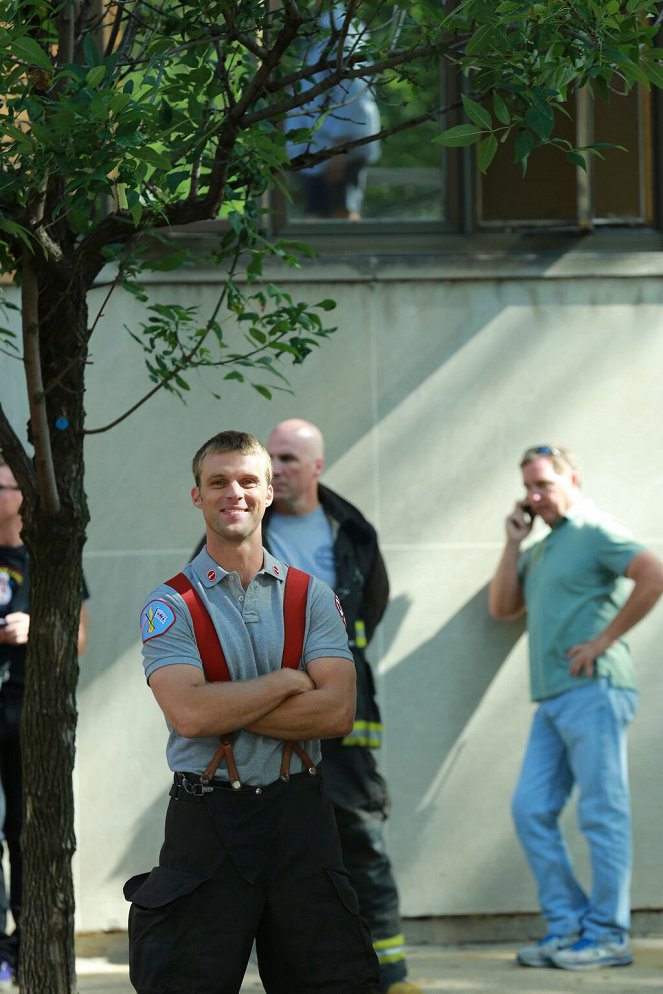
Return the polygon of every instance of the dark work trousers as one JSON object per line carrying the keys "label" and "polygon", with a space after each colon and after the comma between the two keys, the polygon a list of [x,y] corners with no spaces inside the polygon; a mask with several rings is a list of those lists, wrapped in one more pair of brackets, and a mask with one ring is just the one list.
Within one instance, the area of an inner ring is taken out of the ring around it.
{"label": "dark work trousers", "polygon": [[[0,692],[0,764],[1,818],[3,842],[0,846],[0,861],[4,845],[9,849],[10,881],[9,892],[0,866],[0,962],[6,962],[15,970],[17,966],[19,943],[19,923],[22,893],[22,859],[20,843],[22,820],[22,761],[20,741],[20,722],[23,698],[9,694],[4,687]],[[16,929],[11,935],[7,935],[7,913],[11,909]]]}
{"label": "dark work trousers", "polygon": [[339,739],[322,741],[322,750],[326,790],[332,800],[340,837],[344,863],[359,900],[360,913],[368,922],[380,964],[380,990],[385,991],[392,984],[407,977],[407,967],[403,950],[404,942],[400,918],[398,893],[384,839],[384,823],[388,815],[389,801],[386,783],[379,772],[372,750],[358,746],[344,746]]}
{"label": "dark work trousers", "polygon": [[238,994],[255,938],[261,980],[267,994],[377,994],[378,967],[367,926],[359,916],[357,900],[344,869],[331,804],[323,791],[322,776],[303,773],[261,788],[245,787],[236,792],[227,785],[197,797],[182,786],[172,788],[159,867],[126,883],[125,895],[132,903],[129,918],[130,978],[138,994]]}

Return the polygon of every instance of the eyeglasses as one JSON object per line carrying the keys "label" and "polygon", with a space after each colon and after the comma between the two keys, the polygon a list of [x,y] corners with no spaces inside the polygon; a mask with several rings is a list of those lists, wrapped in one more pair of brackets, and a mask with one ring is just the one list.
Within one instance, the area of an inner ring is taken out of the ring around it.
{"label": "eyeglasses", "polygon": [[4,485],[0,484],[0,492],[3,491],[19,491],[21,487],[14,485]]}

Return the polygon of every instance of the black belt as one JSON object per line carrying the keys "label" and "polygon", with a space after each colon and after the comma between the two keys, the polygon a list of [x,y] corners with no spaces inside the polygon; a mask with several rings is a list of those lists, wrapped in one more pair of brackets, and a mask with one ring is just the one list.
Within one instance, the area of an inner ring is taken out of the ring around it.
{"label": "black belt", "polygon": [[[244,784],[237,788],[232,781],[214,778],[204,782],[204,775],[187,772],[178,772],[173,773],[173,787],[170,792],[171,797],[176,797],[179,788],[183,789],[185,793],[197,796],[202,796],[216,790],[225,790],[234,793],[248,793],[260,795],[263,791],[282,784],[284,781],[280,778],[265,786]],[[308,780],[312,774],[308,771],[290,775],[288,781]]]}

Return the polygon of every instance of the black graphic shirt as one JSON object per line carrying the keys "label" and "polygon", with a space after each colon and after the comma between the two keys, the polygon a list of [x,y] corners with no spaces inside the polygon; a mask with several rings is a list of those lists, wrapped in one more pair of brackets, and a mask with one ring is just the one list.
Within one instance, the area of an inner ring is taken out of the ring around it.
{"label": "black graphic shirt", "polygon": [[[13,612],[30,612],[29,593],[29,576],[27,551],[24,546],[14,547],[0,546],[0,620]],[[6,680],[2,691],[9,691],[14,688],[21,690],[25,681],[25,667],[26,645],[8,645],[0,643],[0,680]]]}

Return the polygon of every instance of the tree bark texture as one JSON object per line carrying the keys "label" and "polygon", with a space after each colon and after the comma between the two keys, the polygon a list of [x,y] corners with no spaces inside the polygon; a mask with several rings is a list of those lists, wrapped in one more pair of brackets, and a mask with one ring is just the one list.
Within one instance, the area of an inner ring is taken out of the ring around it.
{"label": "tree bark texture", "polygon": [[47,430],[51,442],[59,506],[56,512],[41,491],[23,505],[23,535],[30,557],[31,617],[22,726],[24,793],[24,819],[22,837],[24,872],[19,983],[22,994],[74,994],[76,989],[74,947],[74,898],[71,862],[75,847],[72,772],[74,763],[77,714],[75,696],[78,671],[76,636],[80,614],[82,583],[82,552],[89,515],[83,485],[83,400],[87,337],[86,289],[73,270],[55,275],[37,263],[39,342],[43,395],[32,399],[37,403],[45,402]]}

